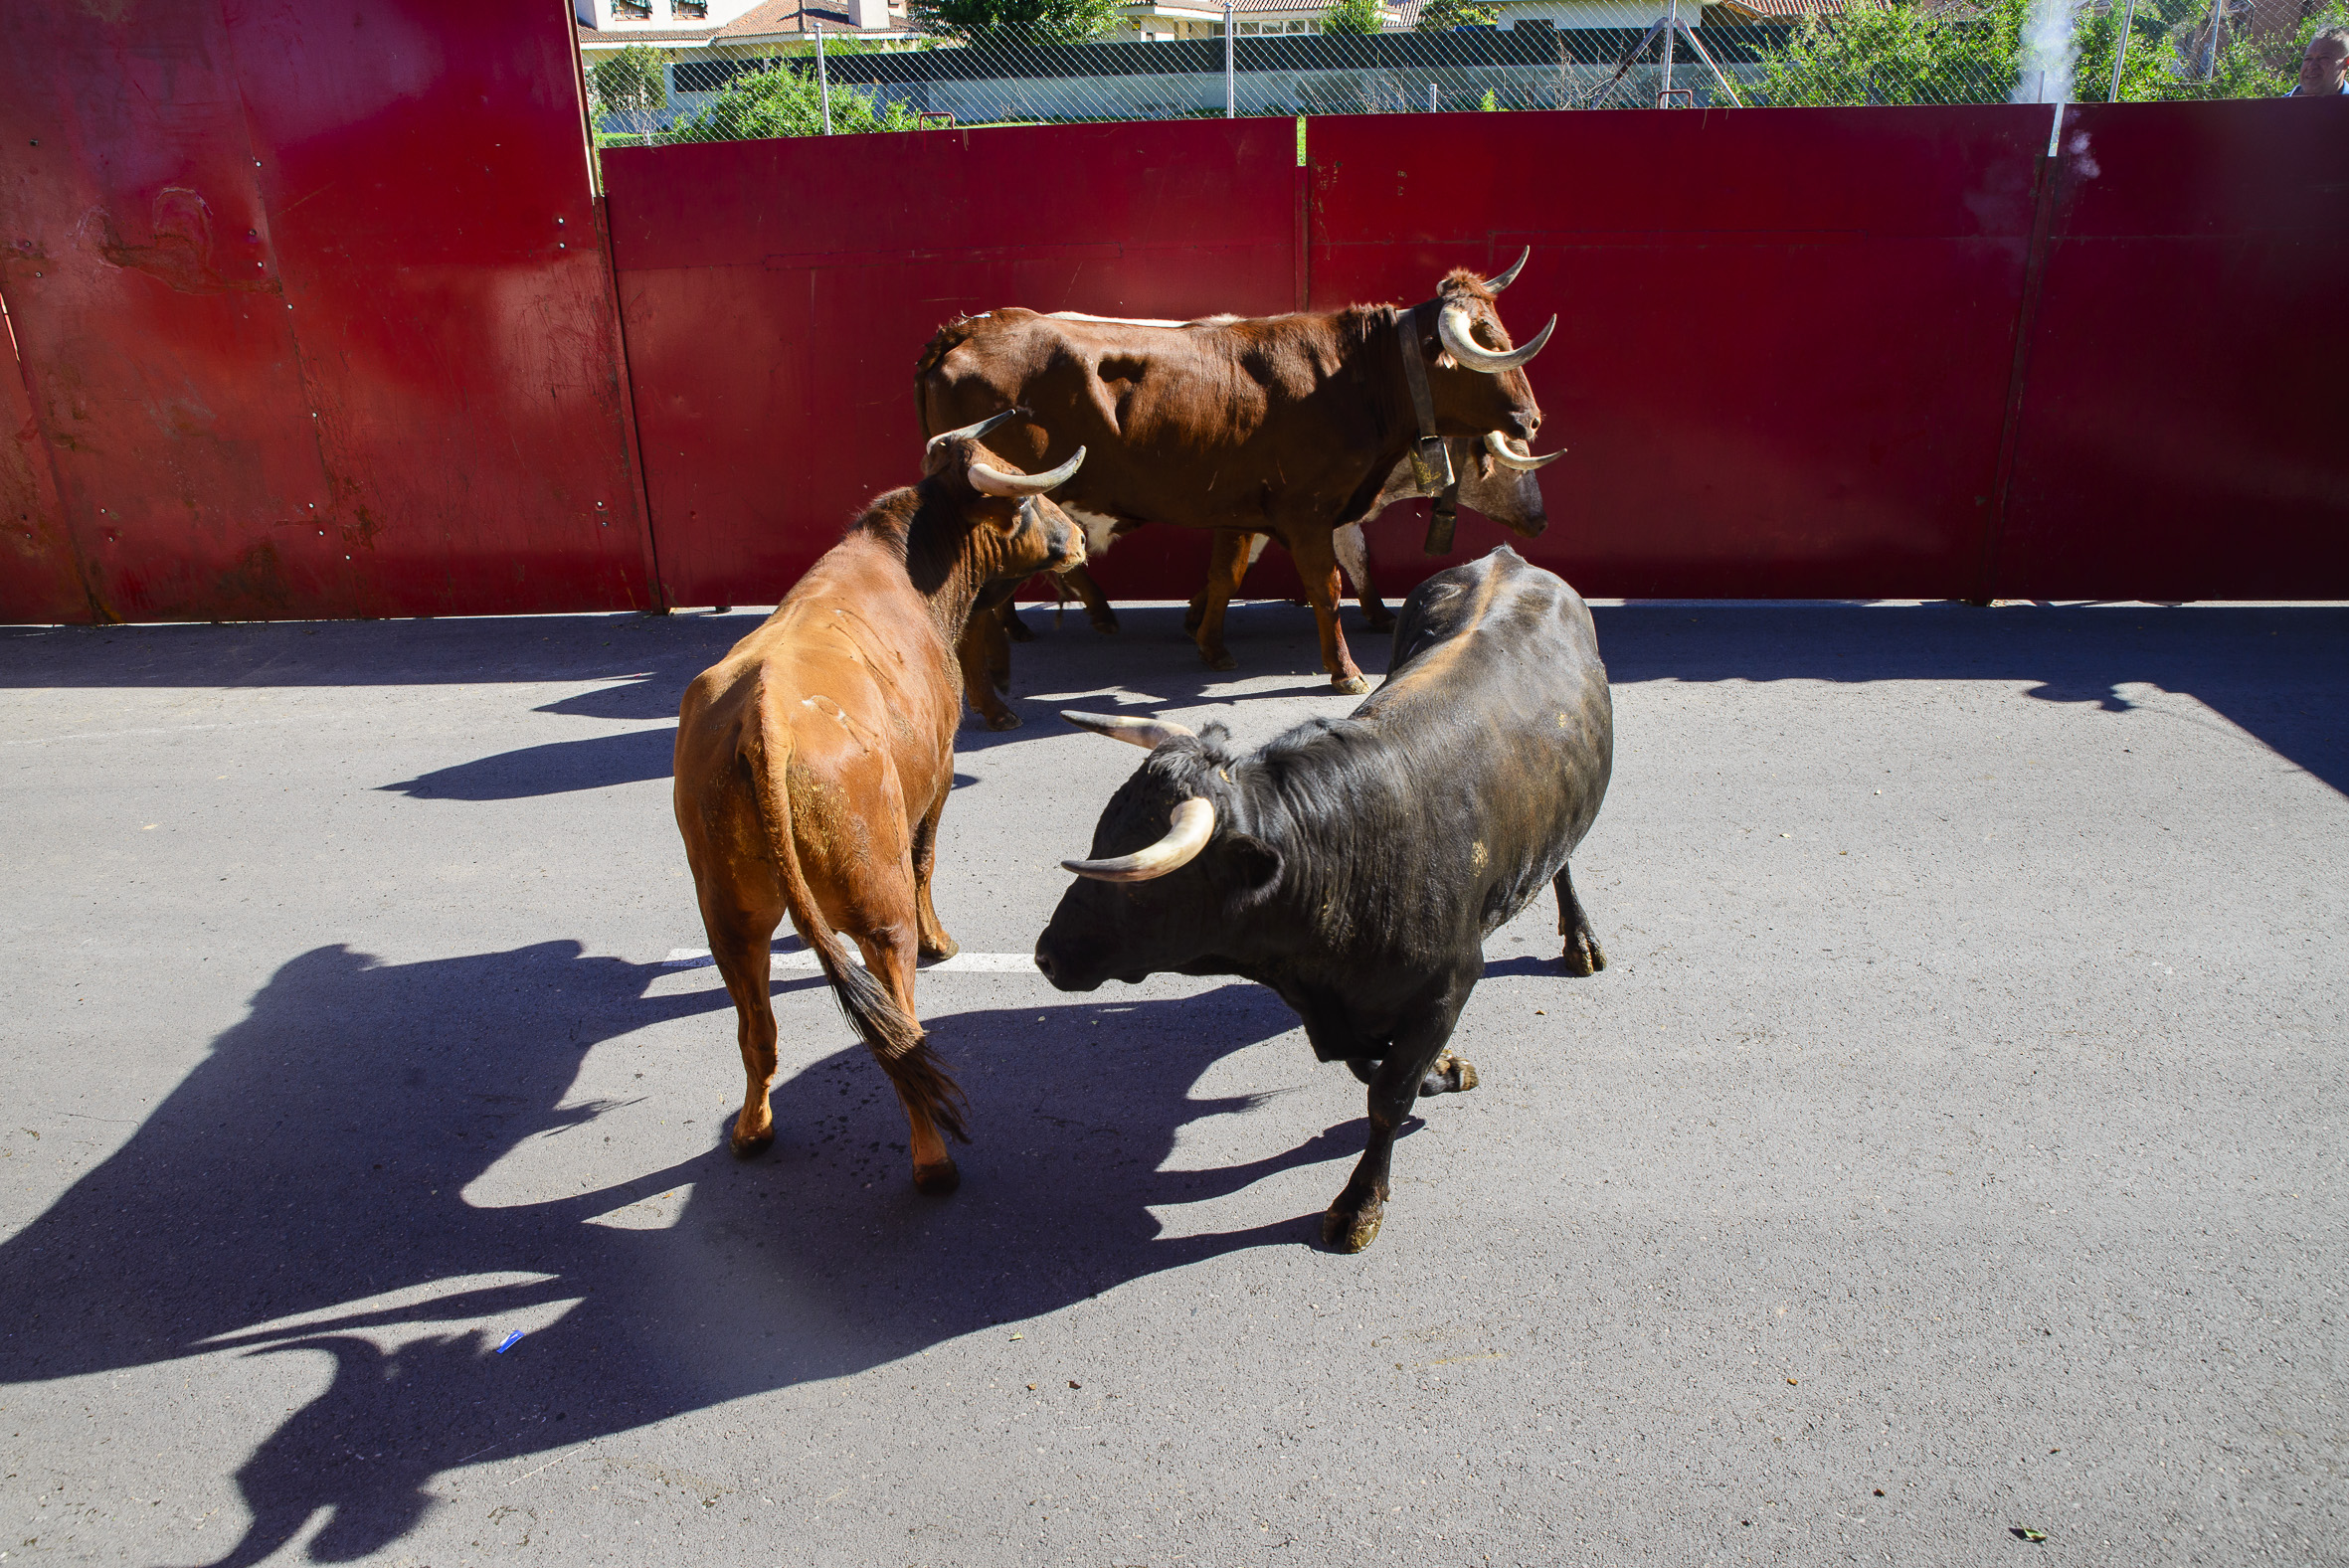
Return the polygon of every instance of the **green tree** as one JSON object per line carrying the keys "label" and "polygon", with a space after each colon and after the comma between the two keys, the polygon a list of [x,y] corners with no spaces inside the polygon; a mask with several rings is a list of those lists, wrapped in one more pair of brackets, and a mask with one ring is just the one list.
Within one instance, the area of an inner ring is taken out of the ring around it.
{"label": "green tree", "polygon": [[1384,16],[1379,0],[1340,0],[1320,18],[1322,33],[1336,35],[1370,36],[1382,32]]}
{"label": "green tree", "polygon": [[1899,0],[1854,0],[1841,17],[1806,16],[1781,47],[1762,49],[1763,80],[1750,90],[1753,100],[1772,105],[1855,105],[2005,101],[2017,80],[2016,56],[2026,0],[1995,0],[1964,21]]}
{"label": "green tree", "polygon": [[[2221,44],[2207,76],[2203,72],[2210,20],[2209,4],[2199,5],[2171,30],[2172,47],[2164,52],[2165,78],[2159,90],[2145,95],[2169,98],[2208,99],[2282,95],[2295,87],[2300,58],[2316,32],[2326,27],[2349,25],[2349,3],[2337,0],[2304,19],[2295,35],[2258,38],[2232,18],[2221,34]],[[2132,29],[2131,54],[2137,49],[2136,29]],[[2133,80],[2137,74],[2133,63],[2126,69]]]}
{"label": "green tree", "polygon": [[[816,135],[824,131],[818,81],[813,69],[800,69],[774,58],[761,69],[737,73],[707,106],[675,120],[659,139],[669,143]],[[898,102],[880,102],[872,89],[835,85],[830,89],[831,131],[839,134],[912,130],[917,126],[914,114]]]}
{"label": "green tree", "polygon": [[[2028,0],[1985,0],[1968,11],[1945,6],[1931,10],[1904,0],[1854,0],[1842,18],[1808,17],[1781,46],[1762,49],[1763,81],[1751,89],[1756,101],[1779,105],[2004,101],[2018,80],[2017,50],[2028,13]],[[2231,20],[2208,76],[2203,67],[2211,0],[2139,0],[2132,18],[2119,97],[2129,101],[2257,97],[2289,91],[2305,42],[2321,27],[2349,23],[2349,0],[2335,0],[2304,21],[2295,38],[2257,37]],[[2076,68],[2068,96],[2072,101],[2103,101],[2110,91],[2113,55],[2126,0],[2090,0],[2074,15]]]}
{"label": "green tree", "polygon": [[918,29],[933,36],[978,44],[1071,45],[1083,43],[1117,27],[1124,18],[1120,0],[911,0],[910,19]]}
{"label": "green tree", "polygon": [[1496,26],[1500,18],[1497,7],[1477,4],[1470,0],[1427,0],[1413,26],[1415,31],[1423,33],[1444,33],[1461,26]]}
{"label": "green tree", "polygon": [[638,43],[600,60],[587,71],[591,93],[598,116],[606,114],[647,115],[666,104],[665,61],[659,51]]}

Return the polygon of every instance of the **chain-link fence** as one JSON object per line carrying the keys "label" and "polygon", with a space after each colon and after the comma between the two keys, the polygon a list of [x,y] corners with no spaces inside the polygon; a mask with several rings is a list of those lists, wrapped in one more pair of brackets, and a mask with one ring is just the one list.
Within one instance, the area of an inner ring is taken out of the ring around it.
{"label": "chain-link fence", "polygon": [[[628,144],[981,126],[1209,117],[1724,105],[1849,105],[2263,96],[2290,91],[2307,39],[2323,26],[2349,23],[2349,0],[2334,0],[2313,15],[2304,0],[1966,0],[1942,4],[1877,0],[1754,0],[1709,5],[1667,0],[1665,12],[1643,27],[1564,27],[1532,21],[1438,32],[1313,32],[1159,41],[1032,45],[987,32],[961,39],[827,39],[749,58],[638,62],[632,75],[590,68],[601,141]],[[1759,11],[1834,5],[1834,9],[1757,20]]]}

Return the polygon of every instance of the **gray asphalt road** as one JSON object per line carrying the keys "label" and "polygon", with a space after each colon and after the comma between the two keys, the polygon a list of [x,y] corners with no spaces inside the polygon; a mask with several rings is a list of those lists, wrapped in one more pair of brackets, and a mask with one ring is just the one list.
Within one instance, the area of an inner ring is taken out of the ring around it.
{"label": "gray asphalt road", "polygon": [[[2349,613],[2337,608],[1602,607],[1618,705],[1618,772],[1575,878],[1614,963],[1594,979],[1560,977],[1546,899],[1497,936],[1458,1040],[1484,1086],[1422,1107],[1376,1246],[1349,1259],[1312,1243],[1362,1137],[1361,1089],[1313,1057],[1277,999],[1244,983],[1170,979],[1069,997],[1020,972],[927,975],[922,1007],[975,1107],[962,1192],[941,1202],[911,1192],[898,1112],[811,976],[782,974],[778,1147],[745,1165],[723,1151],[739,1071],[715,972],[662,959],[702,943],[665,795],[670,727],[682,683],[754,621],[748,614],[0,632],[0,1554],[8,1561],[763,1564],[2340,1563],[2349,1559],[2343,1029]],[[1159,607],[1102,639],[1073,614],[1016,654],[1023,730],[966,734],[936,902],[967,952],[1027,952],[1102,801],[1141,756],[1052,719],[1066,704],[1221,719],[1248,741],[1352,704],[1322,687],[1303,610],[1262,603],[1234,612],[1235,675],[1208,676]]]}

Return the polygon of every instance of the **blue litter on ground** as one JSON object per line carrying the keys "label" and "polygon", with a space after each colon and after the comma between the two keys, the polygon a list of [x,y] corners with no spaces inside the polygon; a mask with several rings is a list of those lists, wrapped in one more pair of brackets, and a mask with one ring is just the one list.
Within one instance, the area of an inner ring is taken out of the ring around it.
{"label": "blue litter on ground", "polygon": [[511,1330],[495,1348],[495,1353],[502,1355],[524,1336],[522,1330]]}

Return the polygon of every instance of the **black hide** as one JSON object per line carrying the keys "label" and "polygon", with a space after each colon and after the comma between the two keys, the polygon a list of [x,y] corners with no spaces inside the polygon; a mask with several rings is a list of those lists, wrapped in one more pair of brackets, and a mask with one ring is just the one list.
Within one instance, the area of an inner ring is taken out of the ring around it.
{"label": "black hide", "polygon": [[1430,1075],[1483,966],[1482,938],[1517,914],[1548,882],[1558,893],[1567,970],[1586,973],[1605,961],[1572,896],[1565,863],[1596,815],[1612,767],[1611,701],[1589,611],[1567,583],[1504,548],[1426,581],[1405,602],[1387,679],[1347,718],[1301,724],[1251,755],[1233,753],[1220,726],[1159,746],[1107,805],[1094,832],[1092,859],[1126,855],[1163,837],[1174,806],[1195,795],[1215,805],[1213,837],[1191,862],[1156,880],[1122,883],[1081,879],[1067,891],[1036,948],[1038,965],[1057,988],[1078,991],[1159,971],[1241,975],[1273,987],[1299,1014],[1320,1059],[1348,1061],[1370,1082],[1371,1146],[1324,1226],[1328,1239],[1353,1251],[1375,1234],[1392,1132],[1421,1086],[1467,1087],[1474,1072]]}

